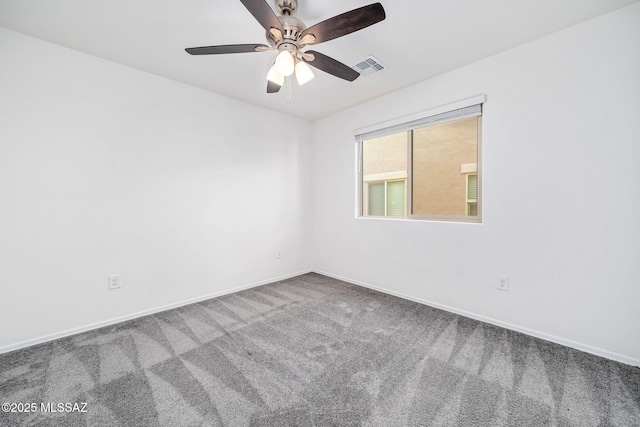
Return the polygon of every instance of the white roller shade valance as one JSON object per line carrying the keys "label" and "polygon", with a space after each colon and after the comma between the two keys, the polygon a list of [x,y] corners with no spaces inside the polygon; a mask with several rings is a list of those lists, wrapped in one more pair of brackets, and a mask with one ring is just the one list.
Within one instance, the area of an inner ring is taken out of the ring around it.
{"label": "white roller shade valance", "polygon": [[486,100],[486,95],[481,95],[476,97],[436,108],[409,116],[401,118],[356,130],[355,135],[358,142],[410,130],[448,122],[482,115],[482,105]]}

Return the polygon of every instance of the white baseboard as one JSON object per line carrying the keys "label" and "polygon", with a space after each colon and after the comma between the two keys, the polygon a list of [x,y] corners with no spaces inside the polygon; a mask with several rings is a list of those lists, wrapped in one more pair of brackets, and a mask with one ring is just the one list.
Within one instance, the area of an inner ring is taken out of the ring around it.
{"label": "white baseboard", "polygon": [[154,308],[145,310],[139,312],[86,325],[24,341],[18,343],[0,347],[0,354],[9,352],[61,338],[96,329],[160,312],[199,302],[263,285],[287,279],[311,272],[313,270],[305,270],[261,281],[260,281],[218,292]]}
{"label": "white baseboard", "polygon": [[603,349],[545,333],[494,319],[463,310],[408,295],[382,287],[373,285],[367,283],[333,274],[322,270],[312,269],[313,272],[381,292],[414,302],[443,310],[521,333],[572,348],[588,353],[633,366],[640,366],[640,360]]}
{"label": "white baseboard", "polygon": [[494,325],[576,349],[588,353],[633,366],[640,366],[640,360],[603,349],[512,324],[416,297],[371,284],[316,269],[310,269],[252,283],[226,290],[134,313],[79,327],[0,347],[0,354],[6,353],[42,343],[115,324],[206,300],[298,276],[306,273],[313,272],[391,295],[411,301],[443,310]]}

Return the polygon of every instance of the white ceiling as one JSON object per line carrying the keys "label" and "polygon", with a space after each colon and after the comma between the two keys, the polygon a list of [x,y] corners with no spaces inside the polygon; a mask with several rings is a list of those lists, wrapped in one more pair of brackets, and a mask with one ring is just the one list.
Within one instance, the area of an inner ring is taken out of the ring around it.
{"label": "white ceiling", "polygon": [[[387,19],[364,30],[312,47],[352,67],[371,53],[387,66],[386,70],[350,83],[315,70],[316,78],[304,86],[292,85],[290,100],[284,88],[279,94],[266,94],[266,74],[275,52],[201,56],[189,56],[183,48],[222,44],[265,43],[265,32],[239,0],[0,0],[0,26],[96,56],[264,107],[310,120],[316,119],[516,46],[638,1],[631,0],[382,0]],[[298,17],[308,26],[349,10],[371,3],[376,0],[299,0]]]}

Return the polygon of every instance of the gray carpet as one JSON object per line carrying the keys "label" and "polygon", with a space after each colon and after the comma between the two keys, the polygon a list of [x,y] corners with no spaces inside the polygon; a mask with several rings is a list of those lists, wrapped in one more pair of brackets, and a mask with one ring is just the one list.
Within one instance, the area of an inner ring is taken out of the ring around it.
{"label": "gray carpet", "polygon": [[[463,426],[640,426],[640,368],[632,367],[316,274],[309,274],[13,352],[0,356],[0,403],[37,403],[35,413],[0,413],[0,425],[111,426]],[[82,412],[51,412],[58,403],[83,404],[64,408]]]}

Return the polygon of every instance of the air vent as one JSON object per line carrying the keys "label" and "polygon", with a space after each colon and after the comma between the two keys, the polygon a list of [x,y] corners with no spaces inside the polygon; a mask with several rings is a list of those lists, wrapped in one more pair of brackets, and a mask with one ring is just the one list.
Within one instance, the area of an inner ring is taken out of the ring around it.
{"label": "air vent", "polygon": [[364,77],[382,70],[386,68],[380,61],[371,55],[352,67],[355,71],[359,72],[362,77]]}

